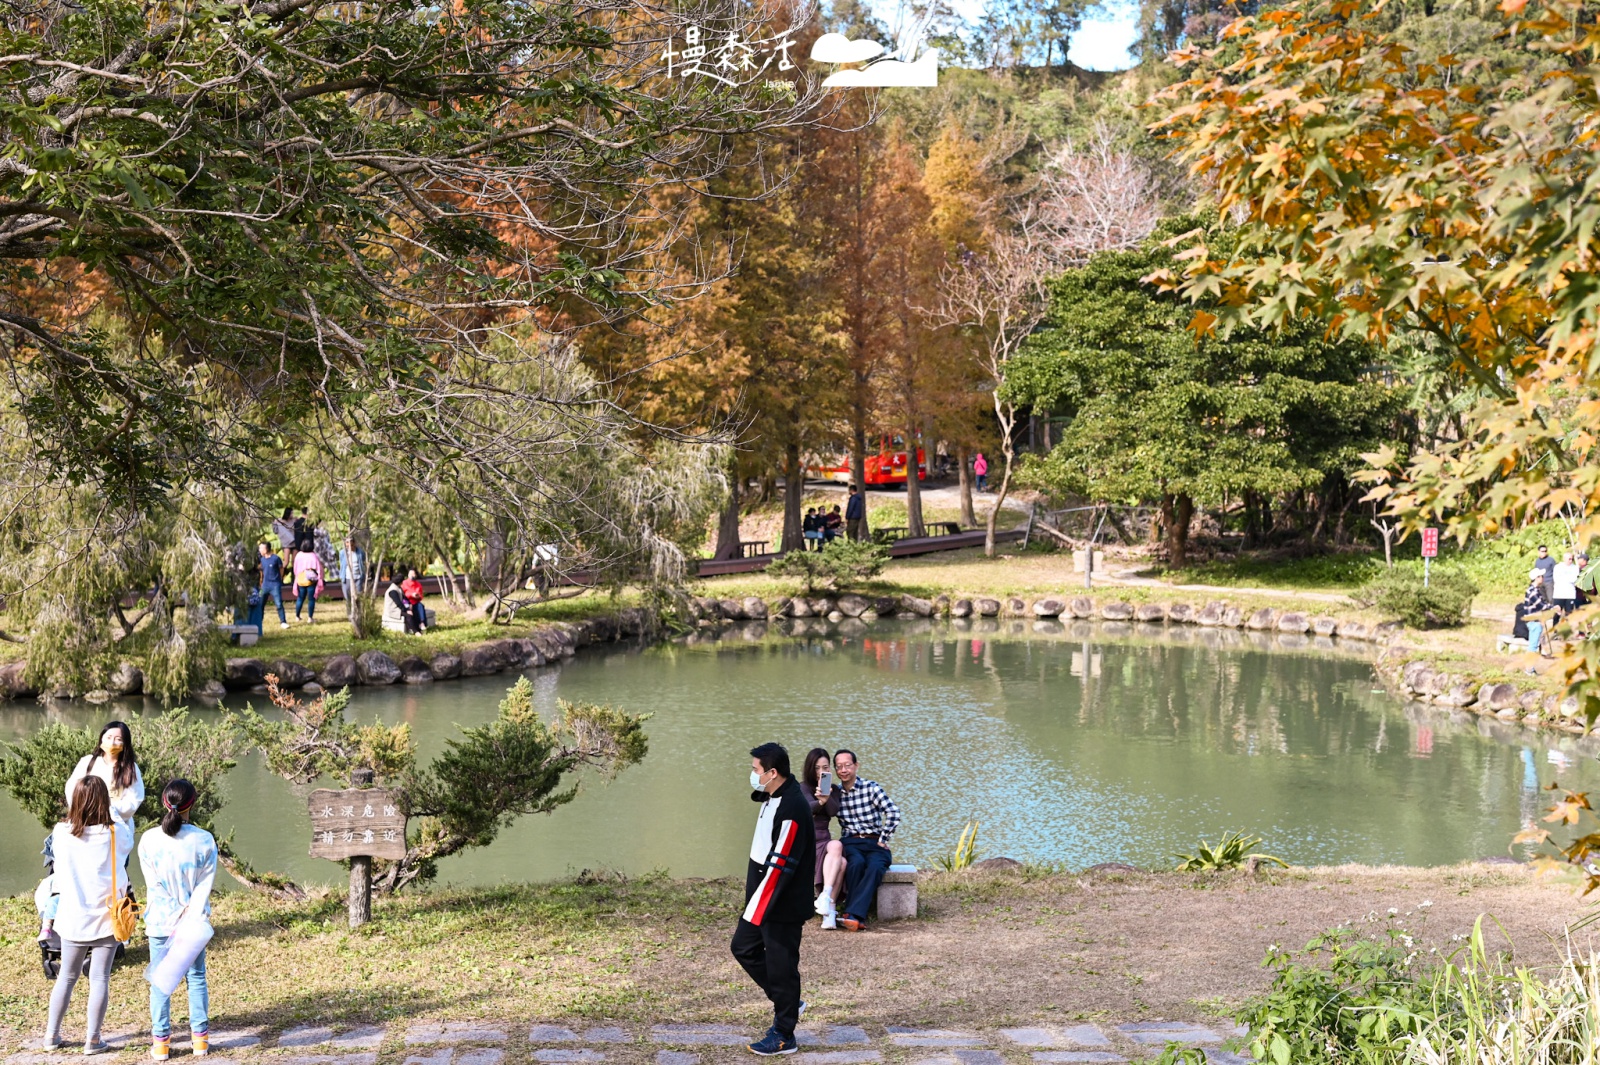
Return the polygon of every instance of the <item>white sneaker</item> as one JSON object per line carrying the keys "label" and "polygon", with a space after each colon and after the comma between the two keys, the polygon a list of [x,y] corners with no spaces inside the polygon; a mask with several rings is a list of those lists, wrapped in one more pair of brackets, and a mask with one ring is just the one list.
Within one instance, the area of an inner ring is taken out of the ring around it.
{"label": "white sneaker", "polygon": [[280,623],[280,629],[287,629],[291,627],[286,621]]}
{"label": "white sneaker", "polygon": [[822,917],[821,930],[837,930],[837,918],[835,913],[829,912]]}
{"label": "white sneaker", "polygon": [[824,892],[819,894],[814,904],[814,911],[821,916],[826,916],[834,907],[830,893]]}

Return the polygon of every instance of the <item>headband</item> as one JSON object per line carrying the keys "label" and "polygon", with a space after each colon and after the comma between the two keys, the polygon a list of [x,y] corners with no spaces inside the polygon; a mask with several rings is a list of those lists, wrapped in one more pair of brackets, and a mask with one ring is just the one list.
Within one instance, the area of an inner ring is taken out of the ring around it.
{"label": "headband", "polygon": [[168,810],[182,813],[188,811],[192,806],[196,800],[196,796],[192,795],[188,800],[180,805],[176,806],[169,802],[163,793],[162,800],[163,806]]}

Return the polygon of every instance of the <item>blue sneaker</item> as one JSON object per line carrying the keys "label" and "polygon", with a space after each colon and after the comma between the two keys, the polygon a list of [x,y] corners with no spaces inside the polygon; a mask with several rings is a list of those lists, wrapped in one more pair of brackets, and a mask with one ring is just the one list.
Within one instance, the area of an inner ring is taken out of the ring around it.
{"label": "blue sneaker", "polygon": [[794,1054],[798,1048],[796,1043],[792,1040],[786,1040],[775,1031],[770,1030],[760,1041],[749,1044],[749,1049],[758,1056],[777,1056]]}

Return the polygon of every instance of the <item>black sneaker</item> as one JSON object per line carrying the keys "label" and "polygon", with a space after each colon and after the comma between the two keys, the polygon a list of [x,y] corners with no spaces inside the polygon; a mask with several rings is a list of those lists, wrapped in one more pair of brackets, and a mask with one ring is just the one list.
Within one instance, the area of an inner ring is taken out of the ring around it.
{"label": "black sneaker", "polygon": [[777,1032],[769,1031],[760,1041],[749,1044],[749,1049],[758,1056],[777,1056],[794,1054],[798,1048],[796,1042],[783,1039]]}

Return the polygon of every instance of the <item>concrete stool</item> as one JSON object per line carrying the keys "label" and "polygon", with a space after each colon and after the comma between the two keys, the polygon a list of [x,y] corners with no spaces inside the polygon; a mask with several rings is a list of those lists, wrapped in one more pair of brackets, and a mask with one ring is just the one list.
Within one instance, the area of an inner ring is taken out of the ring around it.
{"label": "concrete stool", "polygon": [[877,892],[876,903],[877,918],[882,922],[918,916],[917,868],[911,865],[893,864],[885,875]]}

